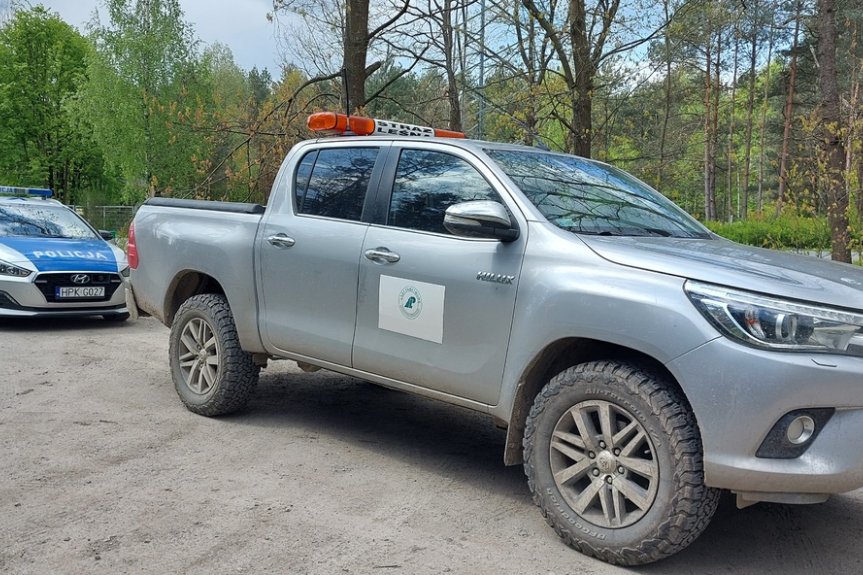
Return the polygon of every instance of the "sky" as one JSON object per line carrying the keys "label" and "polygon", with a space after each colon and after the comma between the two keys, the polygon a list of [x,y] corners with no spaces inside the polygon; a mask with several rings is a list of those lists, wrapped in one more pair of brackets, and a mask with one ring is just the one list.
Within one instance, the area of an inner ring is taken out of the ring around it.
{"label": "sky", "polygon": [[[272,0],[178,0],[187,22],[191,24],[197,37],[206,45],[217,42],[227,45],[232,51],[236,64],[247,71],[256,66],[260,69],[266,67],[274,78],[279,78],[281,58],[278,53],[277,26],[266,19],[266,14],[272,10]],[[102,20],[106,22],[105,11],[100,0],[30,0],[31,5],[41,4],[50,11],[56,12],[63,20],[85,33],[87,24],[98,7],[102,16]],[[8,2],[0,1],[0,6]]]}

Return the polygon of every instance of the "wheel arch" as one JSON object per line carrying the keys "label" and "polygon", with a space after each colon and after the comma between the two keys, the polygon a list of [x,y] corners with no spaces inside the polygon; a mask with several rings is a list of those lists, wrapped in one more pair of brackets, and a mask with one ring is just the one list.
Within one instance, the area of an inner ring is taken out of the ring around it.
{"label": "wheel arch", "polygon": [[164,305],[164,324],[170,325],[183,302],[196,295],[207,293],[213,293],[225,295],[225,291],[221,284],[213,277],[208,274],[195,270],[183,270],[174,276],[166,293]]}
{"label": "wheel arch", "polygon": [[572,366],[589,361],[600,360],[610,360],[623,361],[646,368],[662,377],[677,389],[686,400],[686,394],[673,374],[659,361],[644,352],[616,344],[593,339],[572,337],[558,340],[545,347],[526,367],[518,383],[508,423],[504,457],[505,465],[515,465],[523,463],[523,448],[522,444],[527,418],[536,396],[553,376]]}

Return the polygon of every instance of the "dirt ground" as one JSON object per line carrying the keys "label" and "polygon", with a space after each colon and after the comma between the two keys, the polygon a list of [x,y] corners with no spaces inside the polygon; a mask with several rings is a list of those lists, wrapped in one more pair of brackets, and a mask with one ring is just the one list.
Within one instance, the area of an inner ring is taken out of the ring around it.
{"label": "dirt ground", "polygon": [[7,574],[230,573],[355,574],[603,574],[631,572],[673,574],[863,573],[863,489],[815,506],[760,505],[737,511],[731,497],[725,497],[711,526],[688,550],[666,561],[635,570],[612,567],[576,553],[562,544],[532,504],[521,468],[502,465],[504,434],[482,415],[326,372],[301,374],[291,362],[276,362],[263,372],[257,396],[242,414],[212,420],[187,412],[176,397],[167,367],[167,329],[150,318],[118,325],[96,320],[0,322],[0,572]]}

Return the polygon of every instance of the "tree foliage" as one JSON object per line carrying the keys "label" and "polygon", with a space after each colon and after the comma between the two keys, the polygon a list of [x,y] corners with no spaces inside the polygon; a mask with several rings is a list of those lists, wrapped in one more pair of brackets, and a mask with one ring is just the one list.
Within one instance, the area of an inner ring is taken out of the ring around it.
{"label": "tree foliage", "polygon": [[80,91],[79,112],[92,123],[103,155],[110,166],[116,167],[123,174],[128,200],[138,200],[144,195],[170,195],[175,190],[185,190],[193,186],[195,179],[194,157],[206,154],[207,143],[191,131],[178,129],[174,125],[182,117],[195,117],[206,100],[205,86],[195,53],[192,32],[185,23],[177,0],[107,0],[108,23],[94,22],[92,37],[95,47],[87,63],[87,79]]}
{"label": "tree foliage", "polygon": [[94,152],[89,125],[79,119],[69,107],[85,78],[83,74],[84,62],[90,48],[88,41],[70,26],[39,6],[31,10],[16,12],[0,30],[0,127],[0,179],[3,183],[50,187],[56,190],[60,198],[69,202],[80,201],[82,189],[104,183],[101,156]]}

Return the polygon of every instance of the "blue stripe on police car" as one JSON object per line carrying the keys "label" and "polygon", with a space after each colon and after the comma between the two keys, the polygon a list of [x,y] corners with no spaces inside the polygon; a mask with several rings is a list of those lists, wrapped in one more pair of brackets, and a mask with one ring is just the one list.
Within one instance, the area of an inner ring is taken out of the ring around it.
{"label": "blue stripe on police car", "polygon": [[18,252],[40,272],[84,271],[113,272],[119,272],[117,258],[111,246],[102,240],[93,239],[41,238],[6,237],[0,239],[0,243]]}

